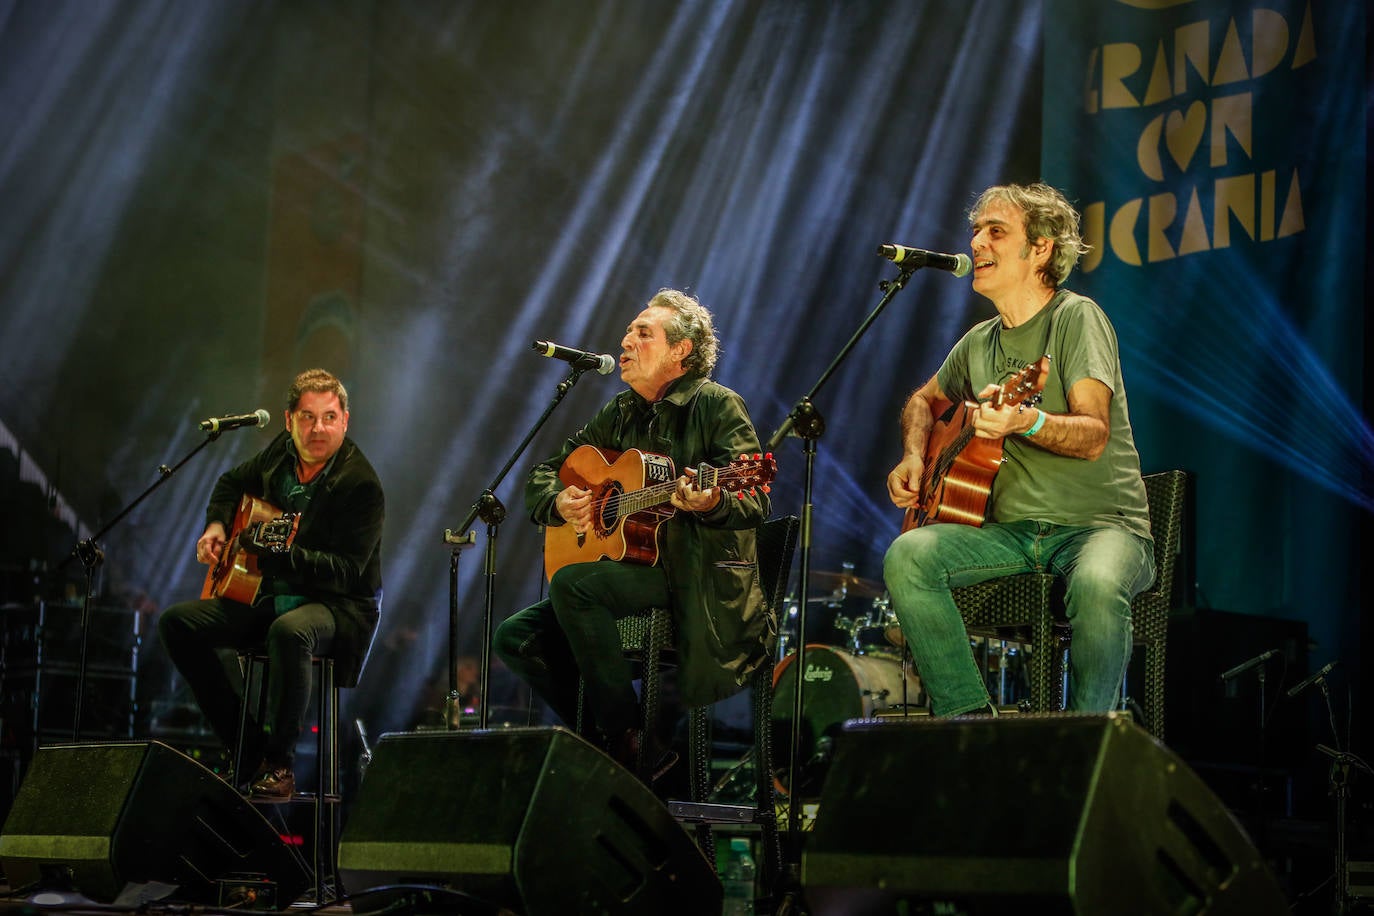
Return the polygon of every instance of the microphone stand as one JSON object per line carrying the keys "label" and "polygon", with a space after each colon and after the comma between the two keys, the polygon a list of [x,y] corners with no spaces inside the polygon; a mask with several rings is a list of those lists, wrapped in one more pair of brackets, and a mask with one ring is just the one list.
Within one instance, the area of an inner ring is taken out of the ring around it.
{"label": "microphone stand", "polygon": [[880,281],[879,287],[884,294],[874,309],[844,345],[807,394],[801,398],[764,446],[765,452],[777,452],[783,439],[793,432],[803,439],[805,462],[800,548],[801,595],[797,619],[796,685],[793,706],[792,730],[788,762],[789,801],[787,830],[790,840],[786,868],[799,870],[792,878],[799,877],[800,851],[800,806],[798,796],[797,763],[800,753],[806,647],[806,624],[812,526],[812,505],[817,441],[825,430],[824,420],[813,403],[814,397],[834,373],[869,327],[922,264],[913,263],[900,267],[897,279]]}
{"label": "microphone stand", "polygon": [[79,559],[85,571],[85,592],[79,628],[79,661],[73,714],[72,743],[80,742],[83,699],[88,665],[88,649],[95,571],[104,561],[104,553],[97,542],[193,457],[221,435],[220,429],[208,432],[205,439],[173,466],[159,465],[157,479],[95,534],[78,542],[69,556],[62,564],[63,568],[74,557]]}
{"label": "microphone stand", "polygon": [[453,529],[445,529],[443,542],[452,546],[449,568],[449,690],[445,703],[445,724],[449,731],[459,727],[461,715],[457,668],[459,616],[458,593],[458,560],[462,549],[475,545],[476,533],[466,529],[479,517],[488,525],[484,562],[484,612],[481,648],[478,714],[477,728],[484,729],[488,727],[488,690],[493,623],[496,556],[495,548],[499,525],[506,518],[507,510],[494,493],[524,451],[586,369],[574,367],[568,376],[556,386],[553,398],[488,486],[482,492],[457,530],[467,532],[461,535],[455,534]]}
{"label": "microphone stand", "polygon": [[1373,772],[1358,756],[1342,750],[1327,679],[1320,675],[1315,682],[1321,691],[1331,727],[1336,748],[1331,748],[1321,744],[1315,745],[1318,751],[1332,758],[1332,763],[1329,774],[1329,792],[1335,799],[1335,813],[1334,888],[1333,913],[1342,916],[1349,912],[1349,893],[1348,854],[1346,841],[1347,823],[1347,804],[1350,796],[1349,783],[1349,772],[1352,765],[1367,772]]}

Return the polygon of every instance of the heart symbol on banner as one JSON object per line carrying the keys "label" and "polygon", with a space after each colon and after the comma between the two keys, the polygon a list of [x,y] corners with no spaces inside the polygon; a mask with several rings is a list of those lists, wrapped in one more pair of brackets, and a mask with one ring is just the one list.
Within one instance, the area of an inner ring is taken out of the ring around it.
{"label": "heart symbol on banner", "polygon": [[1188,108],[1186,116],[1176,111],[1168,114],[1165,126],[1165,143],[1170,153],[1180,168],[1185,172],[1199,145],[1205,129],[1206,111],[1204,104],[1195,100]]}

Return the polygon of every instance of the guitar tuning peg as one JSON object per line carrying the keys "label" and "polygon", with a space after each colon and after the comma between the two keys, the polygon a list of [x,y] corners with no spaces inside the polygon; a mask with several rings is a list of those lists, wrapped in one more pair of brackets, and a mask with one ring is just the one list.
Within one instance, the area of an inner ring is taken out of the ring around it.
{"label": "guitar tuning peg", "polygon": [[771,486],[766,484],[762,488],[763,493],[771,493]]}
{"label": "guitar tuning peg", "polygon": [[765,453],[764,458],[768,460],[772,460],[773,458],[773,453]]}
{"label": "guitar tuning peg", "polygon": [[735,493],[736,500],[743,500],[745,495],[743,491],[739,491]]}

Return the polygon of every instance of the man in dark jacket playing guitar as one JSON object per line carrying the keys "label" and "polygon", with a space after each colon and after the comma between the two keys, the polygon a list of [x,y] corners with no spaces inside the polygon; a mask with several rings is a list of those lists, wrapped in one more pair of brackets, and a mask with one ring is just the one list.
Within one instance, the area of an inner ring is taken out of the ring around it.
{"label": "man in dark jacket playing guitar", "polygon": [[206,527],[196,544],[196,560],[211,565],[202,599],[170,606],[159,619],[159,633],[170,657],[191,688],[206,719],[226,747],[233,748],[240,716],[235,681],[220,661],[218,649],[266,651],[269,661],[267,720],[259,723],[249,716],[242,762],[255,798],[289,800],[295,788],[292,762],[310,697],[312,655],[332,655],[339,686],[355,686],[379,618],[381,595],[381,543],[384,515],[384,490],[372,466],[347,434],[349,416],[347,391],[337,377],[319,368],[298,374],[287,395],[286,426],[263,451],[219,477],[209,502]]}
{"label": "man in dark jacket playing guitar", "polygon": [[[549,598],[506,619],[496,632],[494,650],[569,726],[575,723],[578,676],[585,678],[587,707],[611,755],[632,769],[640,751],[635,742],[638,706],[615,618],[651,607],[671,607],[678,630],[679,686],[684,702],[695,705],[711,703],[738,690],[771,650],[775,627],[767,617],[756,564],[754,529],[769,515],[768,495],[750,484],[767,482],[768,473],[754,477],[759,441],[741,397],[709,379],[719,348],[709,312],[687,293],[665,289],[656,294],[628,327],[621,341],[620,376],[630,387],[614,397],[553,456],[530,470],[525,496],[530,518],[545,527]],[[663,759],[648,758],[651,772]],[[622,512],[627,502],[643,511]]]}
{"label": "man in dark jacket playing guitar", "polygon": [[[971,210],[973,289],[993,302],[999,315],[972,327],[951,351],[936,374],[910,396],[902,414],[902,459],[888,476],[889,496],[916,524],[896,539],[885,556],[884,575],[895,611],[936,716],[994,711],[950,589],[1023,572],[1050,571],[1066,578],[1068,616],[1073,628],[1067,707],[1080,711],[1105,711],[1116,707],[1131,648],[1130,601],[1153,581],[1154,571],[1146,495],[1130,426],[1114,328],[1096,303],[1061,287],[1086,247],[1079,236],[1079,215],[1057,189],[1037,184],[993,187],[983,193]],[[1000,452],[991,461],[969,462],[964,456],[990,446]],[[1038,405],[1026,396],[1043,386]],[[971,502],[975,510],[940,503]]]}

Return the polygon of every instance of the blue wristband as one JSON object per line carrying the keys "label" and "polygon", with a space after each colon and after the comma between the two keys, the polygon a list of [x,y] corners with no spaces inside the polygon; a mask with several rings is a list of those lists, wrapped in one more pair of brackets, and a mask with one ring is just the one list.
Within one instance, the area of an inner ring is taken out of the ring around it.
{"label": "blue wristband", "polygon": [[1037,408],[1037,418],[1031,427],[1020,434],[1025,437],[1033,437],[1044,426],[1047,416],[1046,412]]}

